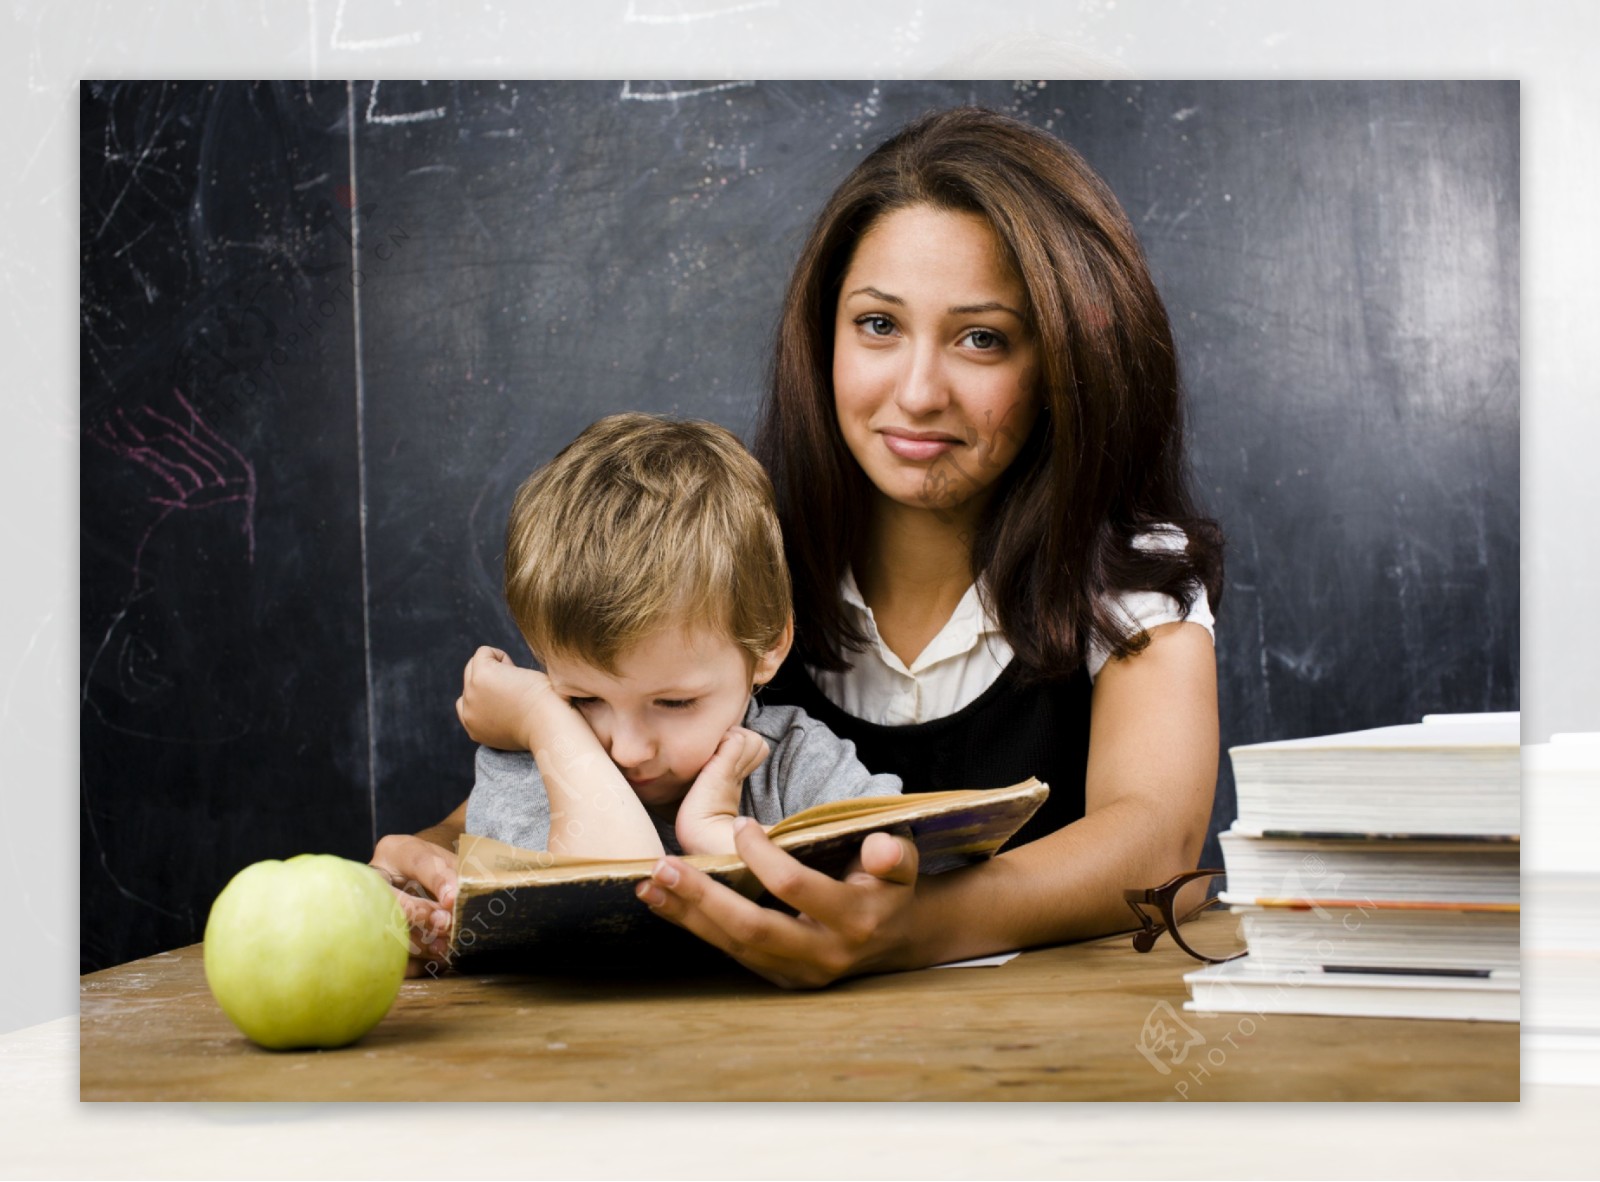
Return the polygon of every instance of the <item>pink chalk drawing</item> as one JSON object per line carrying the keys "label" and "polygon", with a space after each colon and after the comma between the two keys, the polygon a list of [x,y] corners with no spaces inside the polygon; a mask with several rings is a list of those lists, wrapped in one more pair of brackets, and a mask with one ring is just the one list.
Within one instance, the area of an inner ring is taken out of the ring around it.
{"label": "pink chalk drawing", "polygon": [[[130,560],[132,579],[126,599],[115,613],[84,674],[81,701],[87,706],[93,673],[132,606],[155,590],[147,584],[142,564],[146,547],[158,527],[175,512],[204,510],[230,504],[241,504],[245,510],[241,529],[246,541],[247,561],[253,566],[255,547],[254,518],[257,487],[255,470],[249,460],[215,431],[179,390],[172,391],[181,410],[166,413],[147,403],[130,412],[121,409],[84,433],[98,444],[153,473],[162,486],[147,498],[159,511],[140,536]],[[124,650],[133,639],[125,637]]]}
{"label": "pink chalk drawing", "polygon": [[[80,702],[106,726],[126,734],[164,741],[227,742],[236,734],[197,739],[191,734],[158,734],[121,724],[101,710],[90,694],[95,671],[137,602],[153,593],[142,567],[145,549],[156,529],[175,512],[204,510],[231,504],[243,505],[247,560],[253,567],[255,547],[254,521],[257,481],[252,462],[213,429],[180,390],[172,390],[179,410],[163,410],[147,403],[130,412],[121,409],[84,432],[88,438],[157,477],[160,486],[146,499],[159,510],[138,539],[131,560],[132,582],[125,600],[112,618],[83,675]],[[171,684],[159,673],[141,669],[136,659],[155,656],[149,645],[135,635],[123,634],[115,676],[121,693],[136,699],[146,691]],[[88,779],[80,787],[83,800],[82,816],[96,848],[101,868],[120,895],[169,917],[194,924],[193,914],[174,911],[127,888],[112,868],[109,849],[98,830]]]}
{"label": "pink chalk drawing", "polygon": [[140,538],[132,563],[136,590],[139,583],[143,551],[155,529],[173,512],[202,510],[225,504],[242,503],[245,511],[241,529],[247,540],[247,561],[253,566],[255,546],[254,516],[257,485],[253,464],[236,448],[221,437],[178,389],[172,391],[183,413],[165,415],[147,403],[130,414],[119,407],[114,414],[88,433],[96,442],[153,473],[166,489],[147,498],[162,510]]}

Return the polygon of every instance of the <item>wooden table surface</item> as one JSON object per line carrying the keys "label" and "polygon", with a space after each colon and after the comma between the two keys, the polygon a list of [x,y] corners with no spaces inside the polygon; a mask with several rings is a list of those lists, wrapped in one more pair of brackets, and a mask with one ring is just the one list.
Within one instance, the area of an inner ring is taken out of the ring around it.
{"label": "wooden table surface", "polygon": [[[1151,954],[1136,955],[1127,936],[1027,952],[1003,966],[930,970],[857,979],[817,992],[784,992],[734,966],[691,978],[634,980],[611,977],[454,976],[407,982],[389,1015],[359,1043],[334,1051],[272,1052],[257,1048],[236,1031],[208,993],[199,944],[81,977],[80,1095],[83,1100],[530,1100],[553,1101],[648,1100],[1518,1100],[1519,1028],[1516,1024],[1268,1015],[1202,1015],[1185,1012],[1182,974],[1197,965],[1164,939]],[[1163,1052],[1144,1055],[1138,1046],[1151,1019],[1181,1036]]]}

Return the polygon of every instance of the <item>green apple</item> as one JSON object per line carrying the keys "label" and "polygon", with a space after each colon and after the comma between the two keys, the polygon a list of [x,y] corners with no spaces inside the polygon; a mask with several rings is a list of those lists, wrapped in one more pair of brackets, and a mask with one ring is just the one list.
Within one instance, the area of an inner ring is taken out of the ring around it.
{"label": "green apple", "polygon": [[398,994],[408,959],[408,924],[391,888],[371,867],[332,855],[304,854],[289,859],[257,862],[236,874],[212,904],[204,937],[204,961],[208,987],[229,1018],[249,1039],[269,1049],[343,1046],[361,1037],[384,1017]]}

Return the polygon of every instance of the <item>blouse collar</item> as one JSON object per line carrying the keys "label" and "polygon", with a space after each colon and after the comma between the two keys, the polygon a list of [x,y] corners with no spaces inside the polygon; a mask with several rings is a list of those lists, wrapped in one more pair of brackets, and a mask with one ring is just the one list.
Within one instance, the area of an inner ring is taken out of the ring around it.
{"label": "blouse collar", "polygon": [[871,608],[865,603],[851,568],[847,564],[840,581],[840,593],[843,603],[855,613],[858,623],[867,634],[884,662],[897,671],[915,675],[941,662],[972,652],[984,637],[1001,633],[1001,629],[985,607],[978,582],[969,586],[944,625],[908,668],[881,638]]}

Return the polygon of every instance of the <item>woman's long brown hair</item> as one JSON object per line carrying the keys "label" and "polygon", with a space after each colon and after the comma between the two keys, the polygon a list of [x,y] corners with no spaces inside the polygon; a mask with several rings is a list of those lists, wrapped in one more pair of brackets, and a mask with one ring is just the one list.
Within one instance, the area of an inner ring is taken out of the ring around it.
{"label": "woman's long brown hair", "polygon": [[[822,670],[846,667],[845,653],[867,642],[844,615],[839,580],[865,540],[871,486],[842,441],[831,382],[836,304],[855,246],[879,217],[915,204],[980,214],[993,226],[1024,286],[1041,360],[1041,412],[1021,450],[997,483],[972,541],[971,571],[987,587],[988,604],[1026,676],[1046,679],[1073,673],[1094,640],[1119,657],[1138,651],[1149,639],[1107,608],[1108,596],[1135,589],[1165,592],[1189,610],[1198,584],[1217,605],[1222,592],[1222,537],[1216,523],[1198,514],[1191,496],[1184,453],[1182,398],[1170,324],[1131,224],[1110,189],[1076,152],[1046,133],[1005,115],[963,107],[922,117],[871,153],[844,181],[821,212],[802,250],[787,292],[755,451],[773,479],[795,591],[796,653]],[[1163,524],[1182,529],[1188,544],[1181,550],[1142,549],[1133,539]]]}

